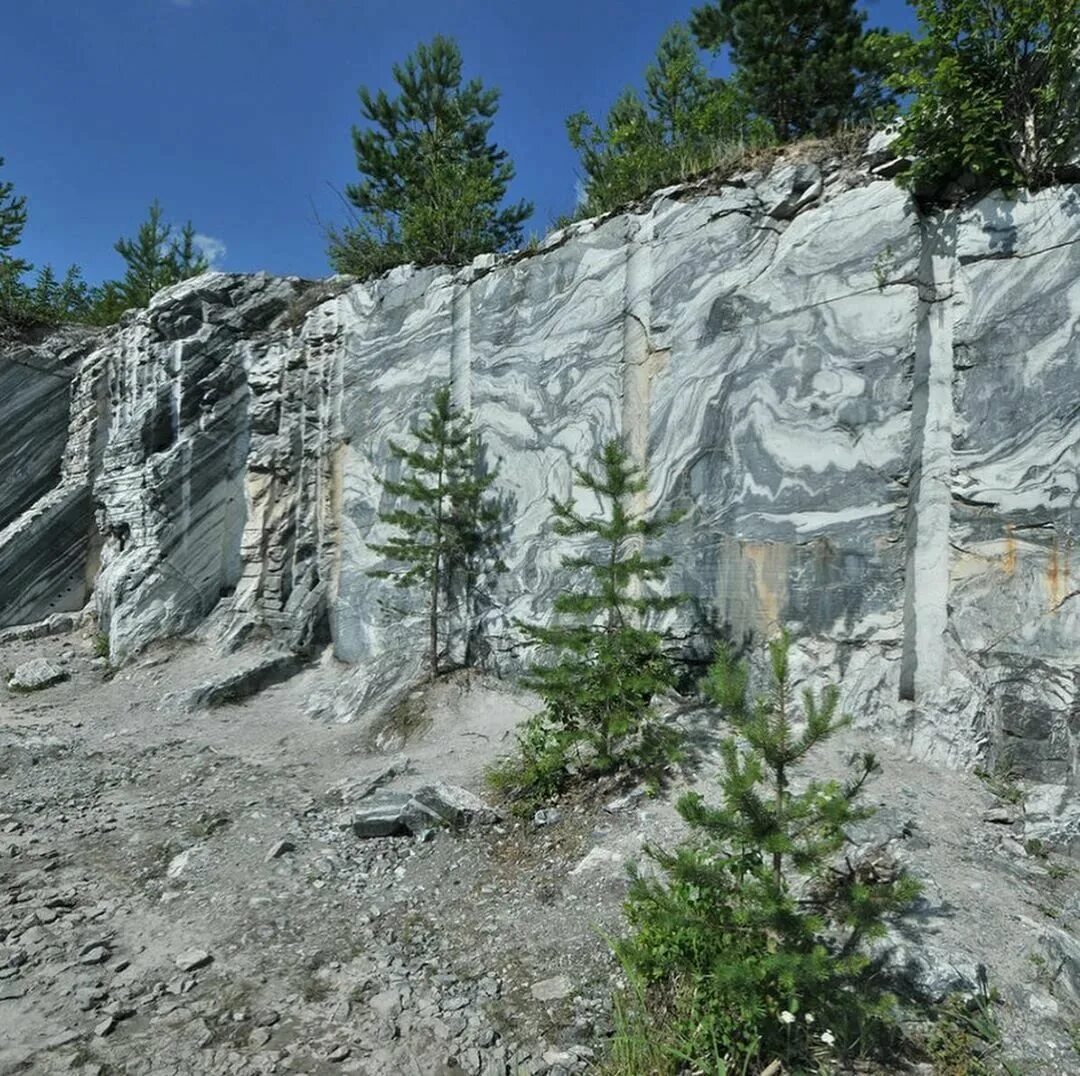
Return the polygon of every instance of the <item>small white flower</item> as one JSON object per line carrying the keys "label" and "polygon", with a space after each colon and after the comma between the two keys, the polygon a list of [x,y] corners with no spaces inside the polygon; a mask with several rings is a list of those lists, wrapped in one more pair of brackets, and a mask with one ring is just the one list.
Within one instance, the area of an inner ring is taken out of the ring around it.
{"label": "small white flower", "polygon": [[779,1014],[779,1019],[782,1024],[789,1025],[795,1022],[796,1017],[789,1011],[785,1010]]}
{"label": "small white flower", "polygon": [[830,1030],[825,1030],[820,1036],[820,1040],[828,1046],[833,1046],[836,1041],[835,1037]]}
{"label": "small white flower", "polygon": [[808,1012],[804,1016],[805,1021],[808,1025],[812,1025],[814,1022],[814,1017],[812,1013]]}

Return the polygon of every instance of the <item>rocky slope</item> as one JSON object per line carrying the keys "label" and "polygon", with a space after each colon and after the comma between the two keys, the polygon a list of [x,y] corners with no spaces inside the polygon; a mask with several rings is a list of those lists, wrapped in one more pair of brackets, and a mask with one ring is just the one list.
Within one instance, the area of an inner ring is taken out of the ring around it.
{"label": "rocky slope", "polygon": [[[65,678],[39,693],[0,693],[0,1072],[41,1076],[74,1071],[86,1076],[250,1076],[304,1072],[312,1076],[571,1076],[603,1057],[617,972],[604,936],[620,933],[627,861],[642,861],[645,841],[671,846],[684,832],[672,802],[686,788],[714,796],[716,722],[679,716],[701,751],[698,762],[656,799],[630,787],[599,787],[589,802],[557,804],[540,818],[361,840],[355,826],[382,792],[410,792],[439,779],[482,792],[480,770],[504,750],[510,731],[536,701],[489,677],[452,678],[415,697],[395,721],[313,724],[303,713],[306,698],[335,687],[344,670],[328,660],[245,701],[191,713],[186,704],[193,683],[235,675],[237,656],[216,656],[201,644],[158,643],[121,671],[108,668],[86,629],[37,639],[0,639],[0,673],[31,660],[50,662]],[[925,894],[890,941],[888,967],[907,992],[938,1000],[949,990],[973,990],[982,964],[1003,1000],[991,1012],[1006,1034],[988,1071],[1060,1076],[1080,1065],[1071,1036],[1080,1016],[1080,915],[1074,863],[1025,841],[1025,804],[997,798],[980,780],[917,759],[901,742],[856,733],[813,759],[821,777],[841,772],[848,751],[874,746],[885,765],[868,796],[880,812],[851,833],[859,851],[897,859],[924,881]],[[888,1072],[932,1076],[930,1068],[897,1061]]]}
{"label": "rocky slope", "polygon": [[0,361],[0,459],[11,460],[0,497],[0,626],[81,607],[89,595],[114,662],[165,636],[197,631],[225,651],[259,635],[292,649],[327,641],[354,673],[321,710],[348,719],[392,698],[416,673],[420,635],[411,616],[383,612],[384,584],[369,577],[389,437],[401,437],[442,381],[474,416],[510,510],[509,570],[487,599],[483,633],[489,667],[509,669],[519,660],[514,619],[544,616],[563,580],[546,497],[570,493],[571,467],[616,433],[651,474],[646,506],[688,509],[668,541],[677,565],[670,584],[696,599],[678,626],[690,636],[768,632],[783,618],[804,637],[804,654],[846,685],[846,703],[866,726],[904,732],[921,758],[1014,767],[1033,781],[1032,824],[1060,840],[1080,843],[1080,684],[1077,555],[1080,391],[1074,372],[1080,331],[1080,188],[1064,187],[926,216],[893,184],[824,154],[716,183],[661,192],[635,212],[571,225],[528,255],[482,258],[461,271],[400,269],[369,285],[208,274],[163,292],[114,331],[6,350]]}

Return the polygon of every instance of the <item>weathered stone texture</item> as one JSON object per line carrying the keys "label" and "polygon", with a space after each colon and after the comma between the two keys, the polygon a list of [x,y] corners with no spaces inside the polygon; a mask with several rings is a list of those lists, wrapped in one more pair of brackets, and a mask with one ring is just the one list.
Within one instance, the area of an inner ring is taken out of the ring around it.
{"label": "weathered stone texture", "polygon": [[[229,647],[261,631],[297,648],[328,634],[337,657],[355,669],[333,709],[344,718],[384,702],[419,669],[423,633],[408,597],[369,576],[386,496],[377,479],[394,471],[387,441],[402,438],[442,382],[474,417],[514,518],[505,574],[483,608],[483,655],[508,670],[523,659],[514,620],[543,617],[565,580],[547,498],[571,493],[571,467],[618,434],[651,476],[641,507],[687,510],[665,541],[677,564],[670,583],[694,600],[673,622],[688,635],[709,625],[737,635],[768,633],[784,620],[802,634],[805,666],[843,680],[856,716],[957,764],[1005,756],[1049,788],[1079,784],[1077,536],[1080,462],[1080,189],[1065,187],[926,217],[896,185],[805,162],[702,189],[670,189],[634,213],[580,223],[549,237],[534,256],[484,257],[461,271],[399,269],[368,285],[209,274],[166,291],[84,358],[72,392],[60,392],[42,362],[22,375],[4,366],[16,412],[40,406],[54,417],[33,426],[25,478],[4,484],[0,507],[14,516],[0,536],[0,624],[49,613],[48,594],[73,586],[64,603],[84,598],[86,570],[95,578],[95,605],[117,659],[161,635],[197,629]],[[66,450],[55,431],[71,408]],[[52,553],[33,543],[65,532]]]}
{"label": "weathered stone texture", "polygon": [[89,595],[93,574],[91,482],[95,467],[95,439],[101,412],[96,364],[87,357],[101,333],[69,328],[37,345],[12,345],[0,358],[0,626],[40,620],[52,614],[81,609]]}

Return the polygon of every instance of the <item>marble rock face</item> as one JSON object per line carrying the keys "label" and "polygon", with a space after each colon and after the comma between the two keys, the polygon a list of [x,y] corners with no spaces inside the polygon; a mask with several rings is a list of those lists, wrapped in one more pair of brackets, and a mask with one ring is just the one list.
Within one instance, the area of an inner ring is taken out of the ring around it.
{"label": "marble rock face", "polygon": [[[370,284],[209,274],[167,290],[51,377],[48,355],[0,364],[10,413],[33,416],[24,475],[0,491],[0,626],[56,612],[44,599],[69,579],[76,605],[92,581],[94,606],[116,661],[162,635],[197,630],[226,647],[263,634],[294,648],[327,639],[351,674],[329,711],[345,720],[389,702],[420,669],[425,634],[415,602],[368,573],[381,562],[368,543],[387,537],[377,515],[390,504],[378,479],[395,473],[388,441],[403,441],[442,383],[473,416],[511,521],[506,573],[483,594],[474,649],[491,666],[512,673],[527,657],[515,621],[543,619],[568,579],[560,564],[568,545],[552,535],[549,496],[572,493],[572,469],[617,435],[650,476],[640,508],[687,513],[663,541],[676,563],[668,585],[692,597],[670,625],[699,649],[718,633],[764,636],[786,621],[801,637],[799,661],[809,680],[842,677],[846,703],[858,720],[957,765],[1004,760],[1052,789],[1080,784],[1080,607],[1077,548],[1080,433],[1080,188],[1062,187],[1009,201],[995,195],[965,209],[925,216],[899,187],[840,165],[791,161],[729,182],[663,191],[636,212],[578,223],[550,236],[535,254],[482,258],[462,270],[401,268]],[[0,456],[20,453],[17,429],[3,427]]]}
{"label": "marble rock face", "polygon": [[51,615],[81,609],[92,587],[93,521],[90,488],[95,462],[95,440],[100,410],[94,363],[87,358],[102,334],[90,330],[66,329],[37,344],[5,345],[0,354],[0,626],[40,621]]}

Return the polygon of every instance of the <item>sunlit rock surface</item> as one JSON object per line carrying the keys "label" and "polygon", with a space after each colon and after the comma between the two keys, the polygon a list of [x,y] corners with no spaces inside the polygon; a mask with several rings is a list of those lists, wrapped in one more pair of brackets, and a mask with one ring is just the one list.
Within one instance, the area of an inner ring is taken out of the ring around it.
{"label": "sunlit rock surface", "polygon": [[372,577],[390,438],[401,439],[443,382],[473,415],[513,522],[505,575],[483,598],[480,654],[509,673],[524,659],[515,621],[541,618],[566,582],[547,498],[571,493],[571,466],[617,435],[651,476],[643,508],[686,510],[665,541],[677,564],[669,585],[693,598],[672,623],[691,647],[718,633],[765,635],[786,621],[801,635],[805,668],[842,679],[855,717],[957,764],[1006,760],[1050,788],[1077,787],[1080,752],[1078,497],[1080,444],[1080,188],[1065,187],[926,217],[896,185],[831,164],[781,163],[773,171],[703,188],[662,191],[637,212],[573,225],[528,255],[481,259],[461,271],[400,269],[369,285],[210,274],[171,289],[71,362],[39,349],[0,359],[1,459],[16,459],[0,490],[0,625],[80,605],[88,587],[116,660],[162,635],[198,630],[228,647],[262,634],[298,648],[327,639],[352,673],[329,711],[344,719],[389,701],[419,668],[425,632],[407,596]]}

